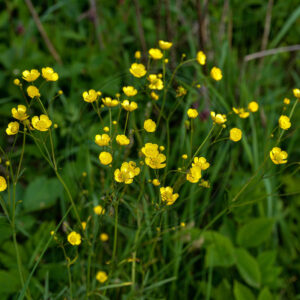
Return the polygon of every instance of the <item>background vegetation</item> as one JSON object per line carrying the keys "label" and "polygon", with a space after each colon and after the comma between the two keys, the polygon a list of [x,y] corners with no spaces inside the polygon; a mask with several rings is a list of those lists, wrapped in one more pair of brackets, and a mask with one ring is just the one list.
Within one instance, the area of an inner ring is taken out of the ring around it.
{"label": "background vegetation", "polygon": [[[174,45],[170,53],[170,67],[174,69],[183,54],[193,58],[201,48],[208,56],[208,68],[216,64],[222,69],[224,77],[217,90],[211,94],[205,87],[191,94],[186,101],[186,107],[192,104],[201,112],[201,127],[195,129],[195,136],[203,140],[210,127],[209,110],[226,111],[233,106],[245,106],[252,100],[258,100],[261,110],[239,125],[246,136],[238,146],[226,143],[213,151],[204,148],[204,154],[214,166],[208,173],[211,188],[198,192],[191,186],[184,187],[180,193],[182,201],[163,217],[161,223],[152,222],[150,211],[147,219],[140,220],[139,214],[122,210],[119,223],[118,263],[110,277],[108,285],[99,286],[94,278],[91,284],[96,293],[90,298],[115,299],[234,299],[239,300],[300,299],[299,278],[300,274],[299,253],[300,249],[299,144],[299,109],[294,112],[292,126],[281,146],[288,151],[290,164],[278,167],[270,163],[262,170],[258,169],[272,142],[270,135],[282,111],[284,97],[292,98],[292,89],[300,86],[299,66],[300,62],[297,47],[278,49],[299,44],[300,28],[300,6],[297,0],[279,1],[239,0],[223,1],[186,1],[182,0],[148,1],[77,1],[73,0],[47,1],[28,1],[14,0],[0,2],[0,117],[0,145],[9,153],[13,140],[4,133],[13,107],[23,101],[19,90],[13,83],[14,77],[20,77],[23,70],[51,66],[59,73],[61,80],[41,91],[50,100],[61,88],[65,93],[53,103],[53,118],[60,128],[54,132],[60,169],[86,219],[92,214],[92,208],[102,197],[101,191],[108,188],[105,182],[105,172],[100,168],[93,139],[99,128],[95,114],[87,108],[81,97],[82,92],[91,88],[113,96],[124,84],[131,84],[128,71],[136,50],[141,50],[145,59],[149,48],[156,46],[159,39],[172,41]],[[29,285],[32,299],[61,299],[69,297],[66,263],[63,253],[54,241],[47,245],[51,233],[68,210],[66,196],[61,186],[34,146],[27,145],[22,179],[17,188],[17,235],[26,279],[32,275]],[[0,224],[0,299],[22,299],[24,291],[19,280],[10,226],[1,214]],[[113,211],[105,217],[102,229],[96,228],[97,236],[103,230],[111,236],[107,243],[95,242],[92,271],[94,276],[98,268],[105,269],[111,257],[113,238]],[[82,258],[72,266],[75,299],[82,299],[86,288],[79,283],[85,280],[86,259]],[[178,120],[172,123],[171,135],[175,153],[184,153],[184,117],[178,113]],[[187,68],[179,76],[178,80],[188,85],[198,78],[195,69]],[[32,16],[34,8],[53,47],[51,51]],[[253,174],[258,174],[235,204],[231,201]],[[70,217],[58,231],[64,236],[75,217]],[[137,222],[142,222],[141,230],[144,238],[135,243]],[[131,282],[133,265],[136,273],[135,285],[127,286],[123,283]],[[173,155],[170,159],[172,166],[177,167],[179,158]],[[20,155],[20,148],[18,144],[10,159]],[[124,200],[135,204],[136,197],[127,195]],[[138,259],[137,263],[127,262],[134,252]],[[76,257],[75,249],[68,247],[70,257]],[[263,50],[261,58],[249,55]],[[169,97],[166,107],[171,107],[173,99]],[[145,199],[140,208],[149,209]],[[264,50],[277,49],[271,56]],[[146,117],[140,114],[137,121],[141,123]],[[1,165],[0,173],[5,174],[5,167]],[[180,227],[180,222],[185,222],[187,227]],[[81,175],[87,171],[86,179]]]}

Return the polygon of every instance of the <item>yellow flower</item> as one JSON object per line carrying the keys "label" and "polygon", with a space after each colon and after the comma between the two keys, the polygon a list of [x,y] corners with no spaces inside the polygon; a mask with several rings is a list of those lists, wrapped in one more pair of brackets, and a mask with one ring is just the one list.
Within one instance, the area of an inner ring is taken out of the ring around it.
{"label": "yellow flower", "polygon": [[98,94],[94,89],[91,89],[88,91],[83,92],[82,97],[83,95],[83,100],[86,102],[91,103],[97,100],[99,95]]}
{"label": "yellow flower", "polygon": [[12,114],[13,118],[18,119],[16,120],[22,121],[26,120],[29,116],[26,113],[26,106],[22,105],[18,105],[17,108],[16,110],[16,108],[12,108]]}
{"label": "yellow flower", "polygon": [[284,130],[288,130],[291,126],[290,118],[288,116],[282,115],[281,115],[278,122],[279,122],[279,127]]}
{"label": "yellow flower", "polygon": [[108,152],[101,152],[99,156],[99,158],[100,162],[104,165],[109,165],[112,161],[112,155]]}
{"label": "yellow flower", "polygon": [[167,165],[164,163],[166,160],[166,156],[163,154],[160,153],[156,156],[150,157],[146,157],[145,159],[145,163],[150,167],[153,169],[160,169],[165,167]]}
{"label": "yellow flower", "polygon": [[130,100],[124,100],[121,104],[124,110],[125,109],[127,111],[131,112],[138,108],[138,107],[137,103],[133,101],[131,102],[128,101]]}
{"label": "yellow flower", "polygon": [[32,85],[27,88],[27,93],[30,98],[39,97],[40,97],[40,93],[38,88],[34,86],[32,86]]}
{"label": "yellow flower", "polygon": [[289,105],[290,103],[290,99],[286,98],[285,97],[283,101],[285,105]]}
{"label": "yellow flower", "polygon": [[211,113],[211,117],[214,123],[221,125],[222,124],[226,123],[227,119],[226,115],[224,114],[216,114],[216,113],[212,111]]}
{"label": "yellow flower", "polygon": [[107,281],[108,277],[106,272],[102,271],[98,271],[96,275],[96,280],[100,282],[101,283],[105,283],[103,282]]}
{"label": "yellow flower", "polygon": [[149,50],[149,54],[152,59],[157,60],[161,59],[163,56],[163,54],[160,49],[156,49],[152,48]]}
{"label": "yellow flower", "polygon": [[248,112],[244,110],[246,109],[242,108],[237,108],[233,107],[233,110],[235,114],[239,115],[240,118],[246,118],[251,114]]}
{"label": "yellow flower", "polygon": [[157,144],[147,143],[146,143],[144,147],[141,150],[143,154],[147,157],[154,157],[158,155],[159,153],[158,149],[158,145]]}
{"label": "yellow flower", "polygon": [[6,179],[2,176],[0,176],[0,192],[2,192],[6,190],[7,188],[7,184]]}
{"label": "yellow flower", "polygon": [[130,184],[133,182],[133,178],[139,174],[140,172],[140,168],[136,167],[136,163],[132,161],[128,162],[126,162],[122,163],[121,168],[115,170],[114,175],[115,181],[119,182],[120,183]]}
{"label": "yellow flower", "polygon": [[93,208],[95,209],[93,209],[95,214],[99,215],[103,215],[105,213],[105,209],[100,205],[98,205]]}
{"label": "yellow flower", "polygon": [[110,131],[109,127],[106,126],[102,129],[106,132],[109,132]]}
{"label": "yellow flower", "polygon": [[173,194],[173,188],[169,187],[161,187],[160,190],[161,197],[163,202],[164,202],[168,205],[172,205],[177,199],[179,196],[179,194],[177,193]]}
{"label": "yellow flower", "polygon": [[110,107],[114,107],[118,105],[119,103],[119,101],[115,99],[111,99],[110,97],[104,97],[106,98],[102,98],[102,101],[105,106]]}
{"label": "yellow flower", "polygon": [[163,82],[159,77],[158,75],[154,74],[150,74],[148,77],[149,82],[150,80],[149,88],[151,89],[158,90],[162,90],[164,86],[163,83]]}
{"label": "yellow flower", "polygon": [[197,183],[200,179],[202,176],[201,172],[201,168],[199,166],[195,165],[196,166],[192,166],[192,168],[190,168],[186,176],[186,178],[189,182],[193,183]]}
{"label": "yellow flower", "polygon": [[132,86],[125,86],[124,88],[123,86],[123,91],[126,95],[127,96],[129,97],[134,96],[137,94],[137,90]]}
{"label": "yellow flower", "polygon": [[59,77],[58,74],[59,73],[54,72],[53,68],[49,67],[44,67],[46,68],[42,68],[42,76],[48,81],[57,81]]}
{"label": "yellow flower", "polygon": [[19,123],[17,122],[11,122],[8,124],[8,128],[6,130],[7,135],[14,135],[18,133],[19,131]]}
{"label": "yellow flower", "polygon": [[81,236],[80,234],[75,232],[76,231],[72,231],[68,236],[67,238],[69,243],[74,246],[75,245],[80,245],[81,243]]}
{"label": "yellow flower", "polygon": [[109,237],[108,234],[105,233],[101,233],[100,235],[100,239],[103,243],[104,242],[108,241]]}
{"label": "yellow flower", "polygon": [[40,131],[48,131],[48,130],[51,126],[52,125],[52,121],[49,119],[47,115],[42,114],[42,115],[39,116],[41,117],[35,116],[32,118],[32,126],[36,129]]}
{"label": "yellow flower", "polygon": [[144,129],[148,132],[155,132],[156,128],[156,124],[153,120],[149,119],[147,119],[144,123]]}
{"label": "yellow flower", "polygon": [[283,164],[287,163],[287,159],[288,155],[286,151],[282,151],[281,148],[277,147],[274,147],[270,152],[270,157],[274,164]]}
{"label": "yellow flower", "polygon": [[230,128],[230,138],[229,136],[230,140],[231,140],[235,142],[240,141],[242,137],[242,131],[240,129],[236,128],[232,128],[231,130]]}
{"label": "yellow flower", "polygon": [[206,160],[206,158],[202,157],[196,157],[195,156],[194,161],[192,164],[193,167],[197,167],[196,166],[200,168],[201,170],[205,170],[209,168],[210,166],[210,165]]}
{"label": "yellow flower", "polygon": [[87,223],[85,222],[81,222],[82,229],[85,230],[86,228]]}
{"label": "yellow flower", "polygon": [[172,42],[162,41],[164,40],[159,40],[159,47],[163,50],[169,50],[172,46],[173,45]]}
{"label": "yellow flower", "polygon": [[164,151],[165,149],[165,147],[164,146],[160,146],[159,149],[160,151]]}
{"label": "yellow flower", "polygon": [[28,82],[32,82],[36,80],[40,75],[39,71],[35,69],[33,69],[29,71],[27,70],[23,71],[22,74],[22,78]]}
{"label": "yellow flower", "polygon": [[217,68],[218,67],[213,67],[211,70],[210,74],[213,79],[217,81],[220,81],[221,80],[223,76],[222,77],[222,73],[221,69]]}
{"label": "yellow flower", "polygon": [[197,117],[198,115],[198,111],[195,109],[190,109],[192,108],[188,109],[187,113],[188,117],[193,119]]}
{"label": "yellow flower", "polygon": [[258,103],[255,101],[253,101],[248,104],[248,108],[250,112],[254,112],[258,111],[259,107]]}
{"label": "yellow flower", "polygon": [[154,179],[153,178],[152,183],[154,186],[159,186],[160,184],[160,183],[158,179]]}
{"label": "yellow flower", "polygon": [[140,78],[144,76],[147,72],[145,66],[143,64],[133,63],[130,68],[130,70],[129,70],[131,74],[135,77]]}
{"label": "yellow flower", "polygon": [[197,53],[197,58],[196,58],[198,63],[201,65],[205,65],[206,59],[206,54],[205,56],[204,52],[200,51]]}
{"label": "yellow flower", "polygon": [[13,83],[18,86],[21,86],[20,80],[16,78],[17,79],[14,79]]}
{"label": "yellow flower", "polygon": [[210,188],[210,186],[209,182],[202,179],[201,180],[201,181],[199,185],[205,188]]}
{"label": "yellow flower", "polygon": [[107,134],[104,134],[100,135],[96,135],[95,138],[95,143],[100,146],[107,146],[109,144],[110,140],[110,136]]}
{"label": "yellow flower", "polygon": [[116,138],[117,143],[120,145],[125,146],[123,145],[128,145],[130,143],[130,139],[127,137],[125,136],[127,135],[117,135]]}
{"label": "yellow flower", "polygon": [[187,94],[187,90],[182,86],[179,86],[176,90],[176,97],[180,97],[185,95]]}
{"label": "yellow flower", "polygon": [[153,90],[150,94],[151,98],[156,101],[159,99],[159,95],[157,95]]}
{"label": "yellow flower", "polygon": [[296,88],[294,90],[293,88],[293,93],[296,98],[300,98],[300,89]]}
{"label": "yellow flower", "polygon": [[140,51],[136,51],[135,53],[135,57],[136,59],[140,59],[141,57],[141,52]]}
{"label": "yellow flower", "polygon": [[183,154],[182,157],[182,159],[186,160],[188,157],[188,155],[187,154]]}

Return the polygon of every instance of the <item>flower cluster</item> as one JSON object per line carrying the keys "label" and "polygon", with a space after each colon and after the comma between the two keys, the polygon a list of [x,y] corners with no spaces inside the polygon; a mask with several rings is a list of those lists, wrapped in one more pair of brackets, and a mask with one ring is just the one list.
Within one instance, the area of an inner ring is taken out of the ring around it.
{"label": "flower cluster", "polygon": [[159,147],[157,144],[147,143],[146,143],[144,147],[141,150],[141,151],[145,156],[145,162],[150,168],[155,169],[160,169],[165,167],[166,165],[165,160],[166,162],[166,156],[163,154],[159,152]]}
{"label": "flower cluster", "polygon": [[116,181],[120,183],[130,184],[132,183],[135,176],[139,175],[140,171],[140,167],[136,167],[136,163],[132,161],[128,161],[130,162],[123,162],[120,168],[121,169],[117,169],[114,171],[114,175],[115,181]]}

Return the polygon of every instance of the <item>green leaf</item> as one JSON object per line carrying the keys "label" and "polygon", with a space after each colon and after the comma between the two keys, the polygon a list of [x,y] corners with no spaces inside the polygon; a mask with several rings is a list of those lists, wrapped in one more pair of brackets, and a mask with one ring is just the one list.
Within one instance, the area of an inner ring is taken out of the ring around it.
{"label": "green leaf", "polygon": [[17,270],[11,271],[10,272],[6,271],[0,270],[0,283],[1,281],[0,288],[0,293],[3,297],[3,294],[10,294],[14,293],[18,291],[20,287],[19,275]]}
{"label": "green leaf", "polygon": [[251,221],[247,224],[246,224],[239,229],[237,237],[237,243],[241,246],[248,248],[246,247],[255,247],[259,245],[269,238],[270,234],[271,234],[274,222],[274,220],[273,219],[265,218],[259,218]]}
{"label": "green leaf", "polygon": [[57,199],[62,193],[62,188],[59,182],[56,178],[48,179],[45,177],[39,177],[30,183],[26,190],[25,195],[23,201],[23,205],[26,212],[31,211],[40,210],[54,205]]}
{"label": "green leaf", "polygon": [[235,281],[234,284],[234,294],[235,300],[255,300],[255,298],[253,294],[250,289],[246,287],[246,286],[242,284],[237,281]]}
{"label": "green leaf", "polygon": [[259,288],[258,287],[260,286],[261,282],[261,275],[260,271],[259,266],[255,258],[252,256],[250,254],[247,250],[240,248],[235,250],[237,268],[241,276],[245,281],[248,284],[253,287]]}
{"label": "green leaf", "polygon": [[258,299],[259,300],[273,300],[273,297],[271,293],[267,287],[265,287],[260,293]]}

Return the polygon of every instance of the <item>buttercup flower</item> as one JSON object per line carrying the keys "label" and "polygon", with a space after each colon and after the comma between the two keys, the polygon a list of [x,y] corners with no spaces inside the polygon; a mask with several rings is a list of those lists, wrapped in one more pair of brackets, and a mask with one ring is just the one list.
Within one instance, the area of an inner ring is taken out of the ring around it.
{"label": "buttercup flower", "polygon": [[147,157],[154,157],[158,155],[159,153],[158,149],[158,145],[157,144],[147,143],[146,143],[144,147],[141,150],[143,154]]}
{"label": "buttercup flower", "polygon": [[104,152],[106,151],[102,152],[101,152],[99,156],[99,158],[100,162],[104,165],[109,165],[112,161],[112,155],[108,152]]}
{"label": "buttercup flower", "polygon": [[163,154],[160,153],[156,156],[150,157],[146,157],[145,159],[145,163],[150,167],[153,169],[160,169],[165,167],[166,166],[165,162],[166,160],[166,156]]}
{"label": "buttercup flower", "polygon": [[230,138],[229,136],[230,140],[231,140],[235,142],[239,141],[240,139],[241,141],[242,135],[242,131],[240,129],[236,128],[232,128],[230,131]]}
{"label": "buttercup flower", "polygon": [[255,101],[253,101],[249,103],[248,106],[249,111],[254,112],[258,111],[259,107],[258,103]]}
{"label": "buttercup flower", "polygon": [[43,114],[39,116],[41,117],[35,116],[33,117],[31,122],[33,127],[38,130],[41,131],[46,131],[51,127],[52,123],[52,122],[48,117],[48,116]]}
{"label": "buttercup flower", "polygon": [[279,127],[284,130],[288,130],[291,126],[290,118],[289,117],[285,115],[281,115],[278,122],[279,122]]}
{"label": "buttercup flower", "polygon": [[289,105],[290,103],[290,99],[286,98],[285,97],[283,101],[285,105]]}
{"label": "buttercup flower", "polygon": [[148,77],[149,83],[150,81],[149,87],[150,89],[157,90],[162,90],[164,86],[163,83],[163,82],[159,77],[158,75],[154,74],[150,74]]}
{"label": "buttercup flower", "polygon": [[117,135],[116,138],[116,140],[118,144],[123,146],[124,145],[128,145],[130,143],[130,139],[127,137],[125,136],[127,135]]}
{"label": "buttercup flower", "polygon": [[189,182],[193,183],[197,183],[200,179],[202,176],[201,172],[201,168],[198,166],[196,165],[189,169],[189,170],[186,176],[186,178]]}
{"label": "buttercup flower", "polygon": [[187,113],[188,117],[193,119],[197,117],[198,115],[198,111],[195,109],[190,109],[192,108],[188,109]]}
{"label": "buttercup flower", "polygon": [[294,90],[293,88],[293,93],[296,98],[300,98],[300,89],[296,88]]}
{"label": "buttercup flower", "polygon": [[242,108],[237,108],[233,107],[233,110],[235,114],[239,115],[240,118],[246,118],[251,114],[248,112],[244,110],[246,109]]}
{"label": "buttercup flower", "polygon": [[205,65],[206,59],[206,54],[205,56],[204,52],[200,51],[197,53],[197,58],[196,58],[198,63],[201,65]]}
{"label": "buttercup flower", "polygon": [[85,222],[81,222],[82,229],[85,230],[87,225],[87,223]]}
{"label": "buttercup flower", "polygon": [[270,157],[274,164],[283,164],[287,163],[287,159],[288,155],[286,151],[282,151],[281,148],[277,147],[274,147],[270,152]]}
{"label": "buttercup flower", "polygon": [[176,90],[176,97],[180,97],[185,95],[187,94],[187,90],[182,86],[179,86]]}
{"label": "buttercup flower", "polygon": [[160,49],[156,49],[152,48],[149,51],[149,55],[150,55],[152,59],[157,60],[161,59],[163,56],[163,54]]}
{"label": "buttercup flower", "polygon": [[123,91],[126,95],[127,96],[129,97],[134,96],[137,94],[137,90],[132,86],[125,86],[124,88],[123,86]]}
{"label": "buttercup flower", "polygon": [[18,86],[22,85],[21,84],[19,79],[17,78],[15,79],[14,79],[13,83]]}
{"label": "buttercup flower", "polygon": [[144,76],[147,72],[145,66],[143,64],[133,63],[130,68],[130,70],[129,70],[131,74],[135,77],[140,78]]}
{"label": "buttercup flower", "polygon": [[106,126],[102,129],[106,132],[109,132],[110,131],[109,127]]}
{"label": "buttercup flower", "polygon": [[115,181],[119,182],[120,183],[130,184],[133,182],[133,178],[139,174],[140,172],[140,168],[136,167],[136,163],[132,161],[128,162],[126,162],[122,163],[121,168],[115,170],[114,175]]}
{"label": "buttercup flower", "polygon": [[154,186],[159,186],[160,184],[160,183],[158,179],[154,179],[153,178],[152,183]]}
{"label": "buttercup flower", "polygon": [[95,138],[95,143],[100,146],[107,146],[109,144],[110,140],[110,136],[107,134],[104,134],[100,135],[96,135]]}
{"label": "buttercup flower", "polygon": [[48,81],[57,81],[59,77],[58,74],[59,73],[54,72],[53,68],[49,67],[44,67],[46,68],[42,68],[42,76]]}
{"label": "buttercup flower", "polygon": [[18,133],[19,131],[19,123],[17,122],[10,122],[8,125],[7,129],[6,130],[7,135],[14,135]]}
{"label": "buttercup flower", "polygon": [[32,86],[32,85],[27,88],[27,93],[30,98],[39,97],[40,97],[40,93],[38,88],[34,86]]}
{"label": "buttercup flower", "polygon": [[94,89],[91,89],[88,91],[83,92],[82,97],[83,95],[83,100],[86,102],[91,103],[97,100],[99,95],[98,94]]}
{"label": "buttercup flower", "polygon": [[93,208],[95,209],[93,209],[95,214],[99,215],[103,215],[105,213],[105,209],[100,205],[98,205]]}
{"label": "buttercup flower", "polygon": [[80,245],[81,243],[81,235],[78,233],[74,231],[73,231],[68,235],[67,239],[70,244],[74,246],[75,245]]}
{"label": "buttercup flower", "polygon": [[105,233],[101,233],[100,235],[100,239],[103,243],[104,242],[108,241],[109,237],[108,234]]}
{"label": "buttercup flower", "polygon": [[171,43],[173,42],[162,41],[164,40],[159,40],[159,47],[163,50],[167,50],[171,48],[173,44]]}
{"label": "buttercup flower", "polygon": [[214,123],[221,125],[222,124],[226,123],[227,119],[226,115],[224,114],[216,114],[216,113],[212,111],[211,113],[211,117]]}
{"label": "buttercup flower", "polygon": [[13,118],[18,119],[16,120],[22,121],[26,120],[29,116],[26,113],[26,106],[22,105],[18,105],[17,108],[16,110],[16,108],[12,108],[12,114]]}
{"label": "buttercup flower", "polygon": [[182,159],[186,160],[188,157],[188,155],[187,154],[183,154],[182,157]]}
{"label": "buttercup flower", "polygon": [[220,81],[222,78],[222,73],[221,69],[217,68],[218,67],[213,67],[211,70],[210,74],[213,79],[217,81]]}
{"label": "buttercup flower", "polygon": [[35,69],[33,69],[29,71],[27,70],[23,71],[22,74],[22,78],[28,82],[32,82],[36,80],[40,75],[39,71]]}
{"label": "buttercup flower", "polygon": [[159,99],[159,95],[157,95],[153,90],[150,94],[151,98],[156,101]]}
{"label": "buttercup flower", "polygon": [[119,103],[119,101],[115,99],[111,99],[110,97],[104,97],[106,98],[102,98],[102,101],[105,106],[110,107],[114,107],[118,105]]}
{"label": "buttercup flower", "polygon": [[194,161],[192,164],[193,167],[197,167],[196,166],[200,168],[201,170],[205,170],[209,168],[210,166],[211,165],[207,162],[206,158],[202,157],[196,157],[195,156]]}
{"label": "buttercup flower", "polygon": [[179,194],[177,193],[173,194],[173,188],[169,187],[161,187],[160,190],[161,197],[163,202],[164,202],[168,205],[172,205],[177,199],[179,196]]}
{"label": "buttercup flower", "polygon": [[96,275],[96,280],[100,282],[101,283],[105,283],[103,282],[107,281],[108,277],[106,272],[102,271],[98,271]]}
{"label": "buttercup flower", "polygon": [[0,192],[2,192],[6,190],[7,188],[7,184],[6,179],[2,176],[0,176]]}
{"label": "buttercup flower", "polygon": [[153,120],[149,119],[145,121],[144,124],[144,129],[148,132],[155,132],[156,128],[156,124]]}
{"label": "buttercup flower", "polygon": [[136,59],[140,59],[141,57],[141,52],[140,51],[136,51],[134,56],[135,56]]}
{"label": "buttercup flower", "polygon": [[124,109],[127,111],[131,112],[138,108],[138,107],[137,103],[133,101],[131,102],[128,101],[130,100],[124,100],[121,104],[121,105],[123,108]]}

